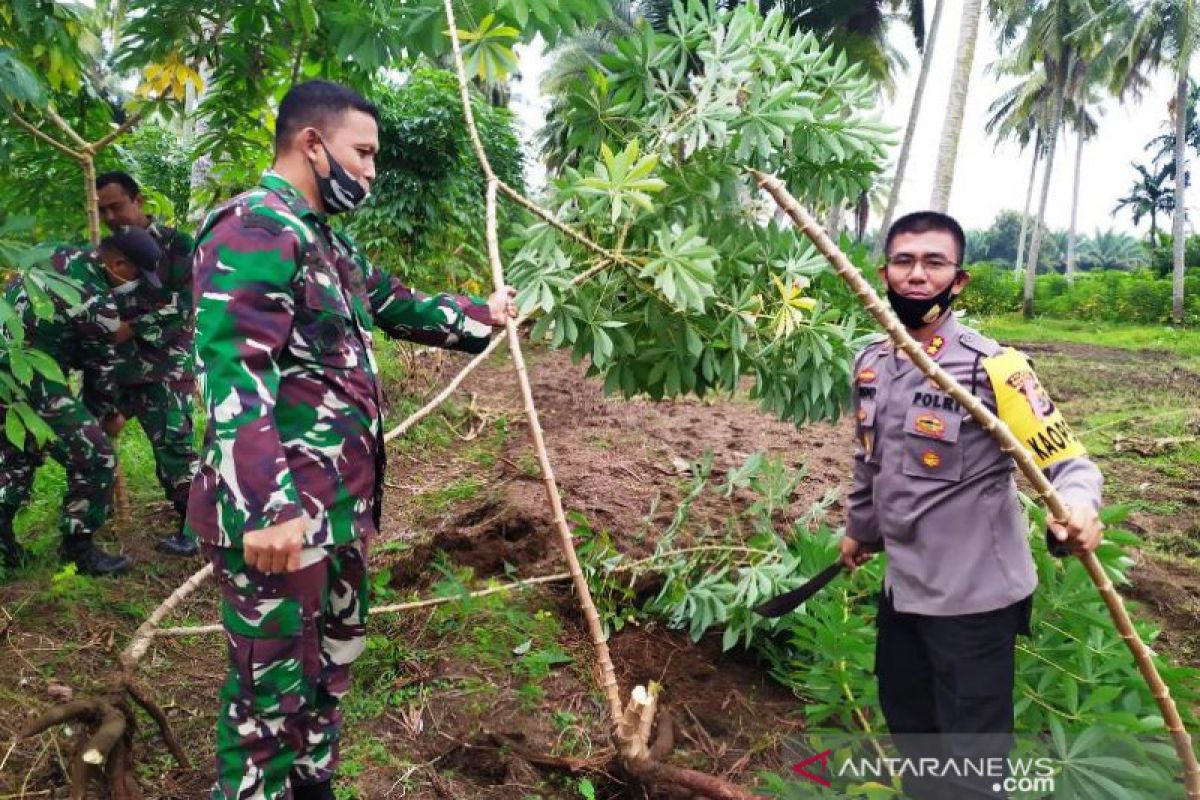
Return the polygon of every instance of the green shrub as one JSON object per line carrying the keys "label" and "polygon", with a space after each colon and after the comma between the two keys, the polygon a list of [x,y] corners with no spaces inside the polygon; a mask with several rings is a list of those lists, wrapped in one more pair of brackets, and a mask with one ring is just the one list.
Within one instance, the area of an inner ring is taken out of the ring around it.
{"label": "green shrub", "polygon": [[[1039,275],[1035,282],[1034,309],[1038,315],[1054,318],[1139,324],[1158,324],[1171,322],[1172,281],[1170,277],[1160,278],[1149,268],[1131,271],[1109,270],[1077,274],[1072,285],[1060,274]],[[968,266],[972,281],[956,305],[977,316],[990,316],[1016,312],[1022,308],[1023,280],[1016,278],[1010,268],[1003,264],[981,263]],[[1200,324],[1200,273],[1185,276],[1185,323]]]}
{"label": "green shrub", "polygon": [[971,283],[956,302],[956,307],[964,309],[972,316],[992,315],[1020,310],[1022,285],[1014,276],[1012,268],[1000,262],[981,262],[967,267],[971,277]]}

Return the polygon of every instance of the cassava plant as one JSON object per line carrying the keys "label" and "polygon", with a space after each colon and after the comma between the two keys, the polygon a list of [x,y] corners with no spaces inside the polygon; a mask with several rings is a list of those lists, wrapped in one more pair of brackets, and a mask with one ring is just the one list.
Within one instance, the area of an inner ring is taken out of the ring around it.
{"label": "cassava plant", "polygon": [[[522,290],[522,309],[542,313],[532,333],[589,360],[591,373],[603,375],[606,391],[662,397],[734,390],[747,375],[765,409],[796,422],[837,416],[847,395],[849,362],[856,346],[856,322],[848,296],[831,288],[824,259],[792,232],[769,222],[773,213],[748,194],[741,165],[757,165],[785,176],[817,208],[856,199],[878,174],[891,131],[875,119],[875,87],[860,69],[821,45],[813,35],[791,31],[778,10],[765,16],[746,6],[718,12],[703,2],[677,3],[666,32],[658,33],[643,23],[591,71],[586,91],[575,87],[558,101],[562,131],[553,163],[569,164],[552,177],[547,203],[559,221],[582,231],[609,251],[601,254],[563,236],[541,219],[515,235],[511,278]],[[580,288],[567,286],[574,276],[605,260],[612,266]]]}
{"label": "cassava plant", "polygon": [[[824,520],[827,504],[817,504],[804,515],[782,520],[770,510],[771,483],[797,485],[804,470],[791,470],[779,459],[754,453],[721,484],[714,483],[703,459],[694,466],[688,497],[728,498],[731,483],[749,491],[755,501],[735,506],[731,500],[721,530],[696,531],[684,505],[667,530],[653,532],[662,538],[655,560],[638,569],[614,550],[602,532],[592,532],[580,518],[576,530],[596,600],[609,624],[647,617],[659,618],[697,638],[720,631],[724,648],[743,647],[759,653],[777,680],[793,689],[803,702],[807,729],[885,733],[877,707],[873,673],[875,600],[881,584],[886,556],[877,557],[850,577],[842,577],[791,615],[773,619],[752,614],[751,608],[763,600],[800,584],[836,558],[838,535]],[[1086,573],[1071,562],[1053,558],[1044,547],[1045,511],[1026,498],[1031,546],[1039,579],[1030,637],[1018,641],[1015,706],[1018,745],[1015,755],[1050,755],[1057,765],[1055,797],[1183,797],[1175,752],[1163,733],[1155,699],[1142,679]],[[1132,561],[1127,551],[1138,539],[1119,527],[1126,510],[1116,507],[1103,511],[1107,539],[1096,555],[1108,575],[1122,585]],[[1176,698],[1187,727],[1195,728],[1200,670],[1159,663],[1159,670]],[[649,601],[637,607],[632,587],[651,570],[662,587]],[[808,797],[797,784],[763,775],[780,797]],[[1157,633],[1149,623],[1134,621],[1143,639],[1152,643]],[[696,537],[684,548],[675,539],[681,529]]]}

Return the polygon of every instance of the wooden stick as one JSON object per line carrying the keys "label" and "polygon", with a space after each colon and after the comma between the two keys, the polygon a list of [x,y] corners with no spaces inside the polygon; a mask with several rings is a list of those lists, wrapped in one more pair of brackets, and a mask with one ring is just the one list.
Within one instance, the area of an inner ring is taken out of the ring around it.
{"label": "wooden stick", "polygon": [[[514,320],[508,319],[505,325],[509,348],[525,407],[531,435],[542,472],[543,480],[562,548],[594,647],[601,674],[601,684],[613,723],[620,719],[621,705],[615,673],[603,628],[576,553],[545,443],[521,349],[518,331]],[[473,114],[464,64],[458,38],[452,0],[444,0],[465,122],[479,162],[487,180],[486,199],[486,231],[488,255],[495,289],[500,292],[504,287],[503,267],[500,259],[496,215],[496,200],[499,180],[491,166],[479,136]]]}
{"label": "wooden stick", "polygon": [[[488,596],[522,589],[526,587],[569,580],[573,577],[570,572],[560,572],[530,578],[473,591],[463,595],[429,598],[397,604],[386,605],[371,609],[371,614],[398,613],[451,603],[461,600]],[[616,566],[611,572],[616,573],[630,572],[637,573],[645,566],[654,562],[683,555],[705,552],[740,553],[746,555],[775,555],[770,551],[735,545],[699,545],[670,550]],[[169,637],[199,635],[222,632],[225,628],[219,623],[161,628],[155,627],[150,632],[151,638],[163,636]]]}
{"label": "wooden stick", "polygon": [[87,153],[80,160],[83,173],[85,203],[88,222],[89,238],[92,247],[98,246],[101,238],[99,209],[98,204],[98,191],[96,187],[96,173],[94,160],[91,154]]}
{"label": "wooden stick", "polygon": [[49,119],[66,134],[68,138],[76,144],[81,150],[81,155],[86,155],[89,143],[73,129],[71,125],[64,120],[52,107],[48,106],[43,109],[44,115]]}
{"label": "wooden stick", "polygon": [[[750,173],[788,215],[796,227],[808,237],[888,334],[898,349],[903,350],[917,367],[965,408],[977,422],[993,436],[1001,450],[1013,458],[1023,475],[1028,479],[1054,519],[1063,522],[1068,516],[1067,506],[1026,450],[1004,422],[991,413],[982,403],[937,365],[910,335],[857,269],[787,190],[783,183],[775,177],[750,169]],[[1077,554],[1105,603],[1121,638],[1125,641],[1162,714],[1184,768],[1184,777],[1189,800],[1200,800],[1200,769],[1190,736],[1184,727],[1175,703],[1157,670],[1149,650],[1137,634],[1120,596],[1093,552]]]}
{"label": "wooden stick", "polygon": [[155,630],[162,619],[178,606],[180,602],[212,575],[213,569],[211,563],[206,565],[196,572],[157,607],[135,632],[130,643],[121,654],[120,660],[125,670],[131,673],[147,649],[155,634]]}
{"label": "wooden stick", "polygon": [[10,118],[36,139],[56,149],[71,158],[77,161],[81,160],[82,154],[55,139],[42,131],[34,125],[26,120],[13,110],[8,111]]}
{"label": "wooden stick", "polygon": [[145,115],[145,109],[142,109],[132,114],[128,115],[123,123],[109,133],[94,142],[87,145],[87,149],[93,154],[97,153],[106,147],[119,137],[130,130],[141,122]]}
{"label": "wooden stick", "polygon": [[[508,342],[506,337],[495,337],[482,352],[473,357],[464,367],[438,394],[394,428],[385,434],[384,441],[388,442],[404,434],[417,423],[431,414],[447,400],[470,374],[498,349]],[[568,285],[570,289],[579,286],[610,265],[608,261],[602,261],[574,278]],[[519,327],[529,319],[530,314],[519,316],[514,324]]]}
{"label": "wooden stick", "polygon": [[[520,589],[527,586],[539,585],[566,580],[572,576],[568,571],[486,588],[461,595],[431,598],[403,603],[387,605],[370,609],[373,616],[386,613],[394,613],[431,607],[456,602],[463,599],[484,597]],[[207,625],[174,627],[170,628],[160,628],[153,631],[153,636],[186,636],[221,632],[225,629],[220,623]]]}
{"label": "wooden stick", "polygon": [[[575,549],[570,528],[566,520],[555,475],[550,461],[521,348],[518,329],[514,319],[506,321],[506,333],[509,348],[523,400],[530,433],[540,466],[547,498],[551,506],[553,521],[559,535],[560,544],[570,572],[597,658],[601,674],[601,688],[608,702],[613,720],[620,718],[620,694],[603,627]],[[496,222],[497,178],[490,177],[487,184],[486,199],[486,228],[488,253],[495,287],[499,292],[504,286],[503,268],[500,259]]]}

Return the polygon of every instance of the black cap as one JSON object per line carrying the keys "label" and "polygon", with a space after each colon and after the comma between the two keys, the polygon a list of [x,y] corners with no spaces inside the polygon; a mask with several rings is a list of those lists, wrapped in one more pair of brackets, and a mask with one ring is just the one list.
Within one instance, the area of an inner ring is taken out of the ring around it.
{"label": "black cap", "polygon": [[109,247],[118,251],[137,268],[143,280],[155,290],[163,287],[156,268],[162,256],[162,251],[156,240],[144,229],[133,226],[122,226],[101,241],[101,249]]}

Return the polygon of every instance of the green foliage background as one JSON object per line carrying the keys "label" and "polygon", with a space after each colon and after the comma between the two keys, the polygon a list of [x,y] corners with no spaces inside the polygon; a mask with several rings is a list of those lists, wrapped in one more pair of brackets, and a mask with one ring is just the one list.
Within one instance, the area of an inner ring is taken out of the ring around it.
{"label": "green foliage background", "polygon": [[[378,176],[367,203],[346,220],[346,229],[375,263],[418,287],[466,287],[477,291],[490,284],[484,245],[484,181],[463,120],[456,78],[449,72],[422,65],[413,70],[401,86],[382,84],[370,94],[381,110],[381,148],[377,161]],[[522,155],[511,111],[493,106],[476,97],[473,108],[482,141],[497,174],[512,186],[522,187]]]}
{"label": "green foliage background", "polygon": [[[1171,277],[1158,277],[1151,271],[1143,269],[1130,272],[1111,270],[1076,274],[1073,285],[1061,274],[1038,275],[1035,286],[1035,306],[1039,314],[1055,318],[1134,324],[1166,324],[1171,318]],[[981,263],[969,265],[971,281],[955,305],[973,315],[986,316],[1018,312],[1021,307],[1022,284],[1013,277],[1012,268],[1006,264]],[[1187,274],[1185,285],[1185,322],[1190,325],[1200,324],[1200,272]]]}

